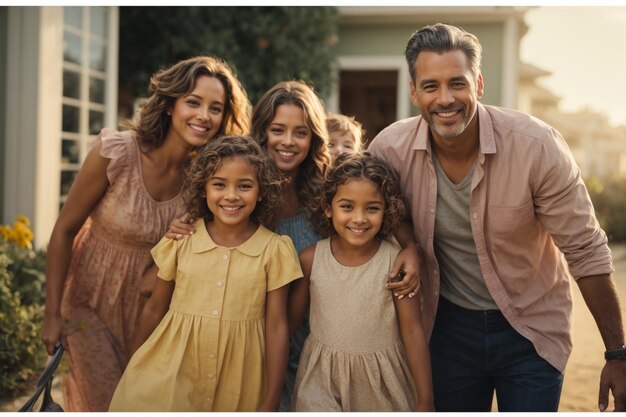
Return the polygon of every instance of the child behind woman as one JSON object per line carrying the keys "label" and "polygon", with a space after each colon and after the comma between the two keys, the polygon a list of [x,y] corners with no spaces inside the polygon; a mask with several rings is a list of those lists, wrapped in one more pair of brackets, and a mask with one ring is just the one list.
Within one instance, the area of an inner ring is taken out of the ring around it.
{"label": "child behind woman", "polygon": [[230,136],[216,139],[200,150],[188,171],[184,188],[188,212],[197,219],[194,236],[178,241],[164,238],[151,252],[159,270],[157,284],[142,314],[131,348],[132,357],[112,399],[110,411],[271,411],[278,407],[286,367],[288,343],[286,308],[289,282],[302,276],[294,246],[288,237],[275,234],[264,227],[273,228],[281,190],[279,174],[267,155],[251,138]]}
{"label": "child behind woman", "polygon": [[300,255],[305,280],[294,296],[301,299],[295,318],[296,322],[304,315],[310,293],[310,334],[304,345],[298,369],[292,402],[292,410],[300,411],[433,411],[433,397],[429,355],[426,337],[422,326],[419,297],[397,300],[385,287],[381,277],[389,274],[399,249],[384,239],[396,228],[404,210],[397,184],[384,163],[367,153],[339,156],[320,192],[319,216],[327,220],[320,224],[322,234],[333,236],[303,250]]}
{"label": "child behind woman", "polygon": [[326,124],[329,136],[328,149],[333,160],[335,160],[339,154],[346,153],[350,154],[361,152],[364,145],[363,141],[365,132],[363,129],[362,124],[353,118],[345,115],[329,112],[326,115]]}

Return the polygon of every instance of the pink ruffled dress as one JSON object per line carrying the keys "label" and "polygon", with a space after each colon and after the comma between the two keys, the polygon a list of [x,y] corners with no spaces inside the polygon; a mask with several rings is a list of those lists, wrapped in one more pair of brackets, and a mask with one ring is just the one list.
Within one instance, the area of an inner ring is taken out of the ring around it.
{"label": "pink ruffled dress", "polygon": [[69,355],[69,372],[64,381],[64,398],[66,411],[107,411],[111,399],[128,359],[128,349],[143,302],[137,286],[139,279],[152,262],[150,250],[164,235],[172,219],[186,212],[181,194],[170,200],[161,202],[153,199],[146,190],[143,180],[139,147],[134,130],[119,132],[104,128],[100,135],[102,141],[101,156],[111,159],[107,169],[109,186],[75,239],[72,260],[66,283],[61,311],[68,331]]}

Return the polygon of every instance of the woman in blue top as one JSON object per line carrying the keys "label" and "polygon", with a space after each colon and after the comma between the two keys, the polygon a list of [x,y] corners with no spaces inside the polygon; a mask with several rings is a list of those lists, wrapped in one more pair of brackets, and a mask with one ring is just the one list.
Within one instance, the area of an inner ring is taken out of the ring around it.
{"label": "woman in blue top", "polygon": [[[264,147],[287,179],[287,185],[283,188],[280,218],[275,233],[288,235],[292,239],[298,253],[321,238],[311,225],[310,216],[316,192],[323,180],[331,162],[327,146],[328,142],[328,135],[325,122],[325,113],[322,103],[312,89],[302,81],[286,81],[277,84],[264,94],[253,109],[252,124],[252,135],[262,147]],[[305,340],[309,333],[308,314],[302,325],[295,329],[290,326],[289,357],[286,376],[279,411],[288,411],[301,351]]]}

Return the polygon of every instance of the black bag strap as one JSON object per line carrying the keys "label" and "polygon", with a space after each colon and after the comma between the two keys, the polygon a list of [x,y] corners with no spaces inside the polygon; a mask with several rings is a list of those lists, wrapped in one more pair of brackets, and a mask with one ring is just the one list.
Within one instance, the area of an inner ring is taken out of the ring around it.
{"label": "black bag strap", "polygon": [[[52,399],[51,394],[51,390],[53,375],[57,368],[61,360],[64,350],[63,346],[59,345],[55,349],[55,351],[49,363],[38,380],[35,391],[18,411],[19,412],[31,412],[35,404],[41,395],[44,392],[44,397],[40,411],[63,411]],[[57,406],[60,410],[46,410],[51,407]]]}
{"label": "black bag strap", "polygon": [[53,399],[51,393],[52,387],[53,377],[48,380],[44,391],[42,403],[39,412],[64,412],[63,408],[57,403]]}
{"label": "black bag strap", "polygon": [[18,412],[32,412],[35,404],[44,390],[45,389],[45,385],[41,385],[43,386],[37,386],[34,393],[29,398],[19,410],[18,408]]}
{"label": "black bag strap", "polygon": [[40,377],[37,382],[37,386],[43,385],[47,383],[51,379],[59,364],[61,360],[62,356],[64,352],[64,349],[62,345],[56,345],[54,353],[51,360],[45,369]]}

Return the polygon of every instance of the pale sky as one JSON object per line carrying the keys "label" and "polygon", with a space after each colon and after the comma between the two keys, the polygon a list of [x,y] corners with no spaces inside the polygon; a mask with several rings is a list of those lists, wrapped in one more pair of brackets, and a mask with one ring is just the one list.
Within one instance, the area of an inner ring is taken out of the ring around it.
{"label": "pale sky", "polygon": [[574,111],[586,106],[606,114],[613,124],[626,124],[626,6],[614,7],[564,6],[538,7],[527,12],[525,19],[529,29],[522,41],[520,53],[522,60],[552,72],[552,75],[541,78],[539,83],[548,88],[562,99],[560,103],[562,111]]}

